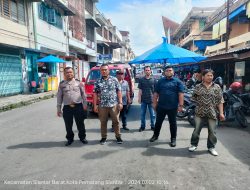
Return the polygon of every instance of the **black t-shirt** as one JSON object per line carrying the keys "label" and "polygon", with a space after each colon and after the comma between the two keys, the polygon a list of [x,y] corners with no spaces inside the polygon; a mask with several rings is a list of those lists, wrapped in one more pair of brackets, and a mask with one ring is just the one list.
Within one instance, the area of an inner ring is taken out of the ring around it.
{"label": "black t-shirt", "polygon": [[152,103],[153,96],[155,84],[155,79],[151,78],[147,79],[148,78],[144,77],[139,80],[138,88],[141,89],[142,93],[141,100],[141,102],[150,104],[151,103]]}

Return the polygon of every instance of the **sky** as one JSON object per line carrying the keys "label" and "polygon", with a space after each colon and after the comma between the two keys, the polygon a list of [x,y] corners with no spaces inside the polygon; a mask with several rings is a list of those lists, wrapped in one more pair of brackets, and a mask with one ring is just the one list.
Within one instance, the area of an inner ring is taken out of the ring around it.
{"label": "sky", "polygon": [[107,19],[111,19],[112,24],[118,28],[118,30],[124,30],[130,32],[130,44],[132,49],[137,56],[154,47],[162,42],[162,36],[164,36],[164,30],[162,20],[162,15],[180,24],[188,14],[192,7],[218,7],[222,5],[227,0],[99,0],[96,4],[99,11],[104,14]]}

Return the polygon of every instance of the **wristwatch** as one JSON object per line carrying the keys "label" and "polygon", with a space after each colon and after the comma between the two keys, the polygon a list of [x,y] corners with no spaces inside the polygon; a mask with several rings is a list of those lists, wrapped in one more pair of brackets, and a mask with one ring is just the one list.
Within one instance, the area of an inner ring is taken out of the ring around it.
{"label": "wristwatch", "polygon": [[183,107],[183,105],[179,105],[179,107]]}

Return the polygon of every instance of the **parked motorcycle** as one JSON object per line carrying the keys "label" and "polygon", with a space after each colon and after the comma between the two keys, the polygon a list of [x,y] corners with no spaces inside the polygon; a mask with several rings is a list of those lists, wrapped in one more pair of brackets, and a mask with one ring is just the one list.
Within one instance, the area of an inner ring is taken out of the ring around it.
{"label": "parked motorcycle", "polygon": [[193,103],[191,102],[192,90],[186,90],[186,92],[184,94],[184,103],[182,111],[177,113],[177,117],[180,118],[188,117],[187,116],[190,109],[190,107]]}
{"label": "parked motorcycle", "polygon": [[239,96],[243,102],[243,109],[242,109],[246,116],[247,114],[249,117],[250,113],[250,93],[245,93],[243,94],[239,94]]}
{"label": "parked motorcycle", "polygon": [[232,89],[230,89],[223,93],[224,101],[225,101],[224,105],[224,109],[225,121],[236,121],[239,125],[240,126],[244,128],[248,126],[244,111],[245,107],[243,102],[240,96],[234,93]]}

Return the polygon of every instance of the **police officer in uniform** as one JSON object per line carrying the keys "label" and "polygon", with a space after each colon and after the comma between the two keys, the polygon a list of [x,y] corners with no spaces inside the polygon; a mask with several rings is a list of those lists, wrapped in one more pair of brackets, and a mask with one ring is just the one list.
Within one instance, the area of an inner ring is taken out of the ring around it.
{"label": "police officer in uniform", "polygon": [[[66,67],[64,70],[65,80],[60,83],[59,86],[57,96],[57,114],[60,118],[62,115],[65,123],[65,125],[67,134],[66,135],[67,141],[65,145],[66,146],[68,146],[72,144],[74,140],[74,134],[72,130],[73,124],[73,118],[75,118],[75,121],[77,126],[79,139],[83,144],[87,144],[88,142],[86,139],[86,133],[85,129],[84,120],[86,116],[87,105],[85,92],[83,86],[80,81],[74,78],[74,75],[72,67]],[[62,111],[62,104],[64,105]]]}

